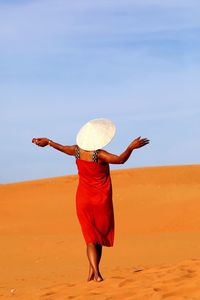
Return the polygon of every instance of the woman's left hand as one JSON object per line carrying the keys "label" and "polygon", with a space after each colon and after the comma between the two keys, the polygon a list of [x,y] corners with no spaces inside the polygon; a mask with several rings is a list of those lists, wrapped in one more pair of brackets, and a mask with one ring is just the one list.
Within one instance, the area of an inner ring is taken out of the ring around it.
{"label": "woman's left hand", "polygon": [[49,139],[45,138],[33,138],[32,141],[32,143],[36,144],[37,146],[44,147],[48,145],[49,141]]}
{"label": "woman's left hand", "polygon": [[129,146],[130,147],[133,149],[137,149],[142,147],[148,144],[149,144],[150,141],[146,138],[143,138],[139,137],[134,140],[132,142]]}

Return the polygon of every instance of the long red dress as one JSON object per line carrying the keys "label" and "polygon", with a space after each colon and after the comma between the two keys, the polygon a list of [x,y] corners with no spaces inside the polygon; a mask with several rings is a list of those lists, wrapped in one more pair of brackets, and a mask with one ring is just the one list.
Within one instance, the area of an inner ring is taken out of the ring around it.
{"label": "long red dress", "polygon": [[114,240],[114,217],[112,197],[112,186],[111,182],[109,164],[104,165],[97,162],[92,161],[88,161],[76,158],[76,162],[78,170],[79,178],[79,182],[76,195],[76,206],[77,214],[81,227],[84,238],[87,243],[97,243],[103,246],[107,246],[109,247],[113,246]]}

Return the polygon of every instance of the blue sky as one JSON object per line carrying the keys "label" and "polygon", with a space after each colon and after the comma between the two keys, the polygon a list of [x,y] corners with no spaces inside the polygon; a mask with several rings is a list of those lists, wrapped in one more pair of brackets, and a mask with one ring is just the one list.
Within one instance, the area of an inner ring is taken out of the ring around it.
{"label": "blue sky", "polygon": [[74,159],[50,148],[39,148],[31,144],[32,137],[48,137],[62,144],[74,144],[77,131],[88,120],[99,117],[111,118],[116,124],[117,130],[115,138],[105,149],[116,154],[121,153],[133,138],[139,136],[148,137],[151,141],[150,145],[136,151],[125,165],[112,165],[111,169],[167,165],[190,164],[199,164],[200,142],[199,136],[200,120],[200,89],[199,85],[200,71],[200,1],[156,0],[137,1],[131,0],[105,0],[99,1],[85,0],[70,1],[66,0],[14,1],[0,1],[0,118],[1,122],[0,133],[1,141],[0,172],[0,183],[6,183],[72,174],[77,173]]}

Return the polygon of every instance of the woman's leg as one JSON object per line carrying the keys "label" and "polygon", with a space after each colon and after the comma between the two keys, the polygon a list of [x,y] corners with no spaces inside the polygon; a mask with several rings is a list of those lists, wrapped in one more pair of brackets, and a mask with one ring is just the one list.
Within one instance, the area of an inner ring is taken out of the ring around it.
{"label": "woman's leg", "polygon": [[89,272],[87,281],[91,281],[94,280],[94,272],[91,264],[90,263],[89,261]]}
{"label": "woman's leg", "polygon": [[102,245],[98,244],[96,244],[97,253],[98,257],[98,264],[99,266],[100,262],[102,254]]}
{"label": "woman's leg", "polygon": [[93,279],[96,281],[102,281],[103,279],[100,273],[99,268],[99,263],[101,258],[102,248],[102,247],[103,246],[92,243],[88,243],[87,246],[87,254],[90,265],[89,268],[89,275],[88,280],[92,280]]}
{"label": "woman's leg", "polygon": [[[98,266],[99,266],[102,254],[102,245],[98,244],[95,244],[97,252],[98,260]],[[88,281],[94,280],[94,271],[92,266],[90,262],[90,259],[89,261],[89,268]]]}

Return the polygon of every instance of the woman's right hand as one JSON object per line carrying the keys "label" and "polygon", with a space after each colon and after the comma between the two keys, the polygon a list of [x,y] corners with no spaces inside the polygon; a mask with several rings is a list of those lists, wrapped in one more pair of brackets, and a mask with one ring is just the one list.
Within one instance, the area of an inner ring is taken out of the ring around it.
{"label": "woman's right hand", "polygon": [[45,138],[33,138],[32,141],[32,143],[36,144],[37,146],[44,147],[48,145],[49,141],[49,139]]}
{"label": "woman's right hand", "polygon": [[131,144],[129,146],[132,150],[137,149],[146,145],[150,142],[147,138],[143,138],[139,137],[137,138],[131,142]]}

